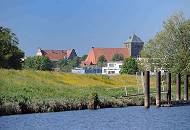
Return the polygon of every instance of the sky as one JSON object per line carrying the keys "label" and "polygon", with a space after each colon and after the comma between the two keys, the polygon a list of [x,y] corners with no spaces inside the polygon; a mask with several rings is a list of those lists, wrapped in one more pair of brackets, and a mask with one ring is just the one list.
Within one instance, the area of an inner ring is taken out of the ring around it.
{"label": "sky", "polygon": [[156,33],[162,30],[163,22],[176,12],[181,11],[183,12],[186,18],[190,18],[190,0],[0,0],[1,7],[0,10],[0,26],[8,27],[16,34],[19,40],[19,47],[25,52],[26,56],[34,56],[38,48],[45,49],[58,49],[65,50],[74,48],[79,56],[81,56],[88,53],[91,47],[101,47],[112,48],[116,47],[118,48],[123,47],[123,43],[134,33],[138,36],[145,42],[154,37]]}

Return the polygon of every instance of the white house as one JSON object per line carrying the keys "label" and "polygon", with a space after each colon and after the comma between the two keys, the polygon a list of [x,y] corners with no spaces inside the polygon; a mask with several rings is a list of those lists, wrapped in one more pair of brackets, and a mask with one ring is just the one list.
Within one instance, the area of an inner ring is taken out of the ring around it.
{"label": "white house", "polygon": [[72,73],[81,74],[85,74],[85,69],[84,68],[80,68],[76,67],[76,68],[71,70]]}
{"label": "white house", "polygon": [[100,67],[85,67],[81,68],[75,67],[77,68],[72,69],[71,73],[72,71],[72,73],[81,74],[101,74],[102,72],[102,68]]}
{"label": "white house", "polygon": [[107,65],[107,67],[102,67],[102,74],[107,74],[111,75],[120,74],[121,67],[123,63],[124,62],[108,62]]}

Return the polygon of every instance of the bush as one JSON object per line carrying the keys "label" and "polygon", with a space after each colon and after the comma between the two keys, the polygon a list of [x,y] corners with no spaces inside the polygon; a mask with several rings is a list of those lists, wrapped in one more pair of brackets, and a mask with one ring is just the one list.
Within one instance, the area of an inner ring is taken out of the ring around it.
{"label": "bush", "polygon": [[71,70],[72,69],[79,66],[79,59],[77,56],[76,58],[70,59],[63,59],[58,62],[58,67],[59,67],[61,71],[66,72],[70,72]]}
{"label": "bush", "polygon": [[120,72],[122,74],[136,74],[134,73],[138,72],[138,66],[137,61],[133,58],[129,58],[125,59]]}
{"label": "bush", "polygon": [[84,55],[81,57],[81,61],[85,61],[88,56],[89,55],[84,54],[86,55]]}
{"label": "bush", "polygon": [[32,57],[28,57],[24,62],[24,66],[23,64],[24,69],[40,70],[44,70],[43,71],[47,70],[51,70],[53,66],[52,62],[50,61],[48,57],[40,56],[36,56]]}
{"label": "bush", "polygon": [[107,61],[104,55],[101,55],[98,59],[98,64],[96,64],[100,67],[106,66],[105,65]]}

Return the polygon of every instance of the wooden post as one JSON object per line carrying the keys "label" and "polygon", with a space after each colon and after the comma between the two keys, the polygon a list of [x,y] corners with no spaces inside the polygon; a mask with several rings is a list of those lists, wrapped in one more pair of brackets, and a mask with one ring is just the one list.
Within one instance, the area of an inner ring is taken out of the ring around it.
{"label": "wooden post", "polygon": [[127,86],[126,88],[125,86],[125,96],[128,96]]}
{"label": "wooden post", "polygon": [[159,107],[161,106],[161,72],[159,72],[161,71],[157,72],[156,77],[156,106]]}
{"label": "wooden post", "polygon": [[188,75],[186,73],[184,76],[184,100],[187,101],[188,99]]}
{"label": "wooden post", "polygon": [[149,108],[150,106],[150,73],[151,72],[147,71],[145,73],[145,80],[144,93],[144,106],[145,108]]}
{"label": "wooden post", "polygon": [[167,75],[167,100],[168,104],[171,104],[171,73],[168,72]]}
{"label": "wooden post", "polygon": [[176,91],[176,99],[177,101],[181,100],[181,74],[179,74],[181,73],[177,74],[176,79],[176,88],[177,86]]}

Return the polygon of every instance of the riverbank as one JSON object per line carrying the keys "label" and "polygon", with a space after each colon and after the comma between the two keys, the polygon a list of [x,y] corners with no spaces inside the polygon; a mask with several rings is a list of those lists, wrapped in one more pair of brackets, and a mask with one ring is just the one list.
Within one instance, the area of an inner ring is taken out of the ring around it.
{"label": "riverbank", "polygon": [[[123,107],[140,105],[141,107],[144,103],[143,97],[124,98],[125,92],[125,87],[127,87],[127,91],[129,95],[136,94],[138,90],[136,76],[132,75],[120,75],[114,76],[98,75],[88,74],[84,75],[76,74],[65,73],[55,72],[35,71],[21,70],[10,70],[0,69],[0,115],[19,114],[31,113],[46,112],[52,112],[73,110],[77,110],[86,109],[90,107],[89,102],[94,101],[88,97],[95,92],[98,96],[98,108]],[[155,79],[153,76],[151,79],[151,91],[155,91]],[[155,104],[155,96],[152,99],[152,104]],[[140,88],[141,93],[142,92],[143,88]],[[173,88],[172,91],[176,91]]]}
{"label": "riverbank", "polygon": [[[12,114],[23,113],[44,112],[59,111],[85,109],[87,108],[88,98],[91,93],[97,93],[100,101],[99,107],[103,108],[104,107],[127,106],[133,103],[122,103],[122,101],[118,100],[121,96],[125,95],[125,85],[127,88],[128,94],[135,94],[137,91],[137,85],[136,76],[130,75],[122,75],[112,76],[89,74],[82,75],[80,74],[76,74],[56,72],[42,71],[16,70],[12,70],[0,69],[0,110],[1,114]],[[155,84],[154,79],[150,84]]]}
{"label": "riverbank", "polygon": [[[0,106],[0,115],[4,115],[21,114],[35,113],[52,112],[68,111],[75,110],[93,109],[110,108],[126,107],[131,106],[143,106],[144,102],[144,100],[143,98],[135,97],[137,98],[132,97],[134,98],[123,98],[112,100],[98,99],[98,101],[96,105],[95,103],[97,102],[90,98],[88,102],[78,102],[72,101],[72,102],[68,100],[56,101],[38,102],[23,102],[5,103],[1,105]],[[156,99],[152,98],[152,104],[155,104],[155,100]]]}
{"label": "riverbank", "polygon": [[[113,108],[118,108],[134,106],[143,106],[144,104],[144,98],[134,97],[132,98],[121,98],[114,101],[99,100],[99,101],[96,105],[98,106],[93,106],[96,104],[91,104],[91,102],[85,102],[71,103],[63,101],[48,101],[50,102],[26,103],[22,102],[18,103],[7,103],[0,105],[0,116],[10,115],[19,114],[25,114],[38,113],[57,112],[69,111],[76,110],[94,109]],[[166,104],[168,103],[164,100],[160,103],[162,104],[161,107],[174,107],[190,105],[190,101],[182,101],[184,100],[178,101],[172,101],[171,104]],[[155,98],[153,97],[151,97],[151,105],[154,105],[155,107]]]}

